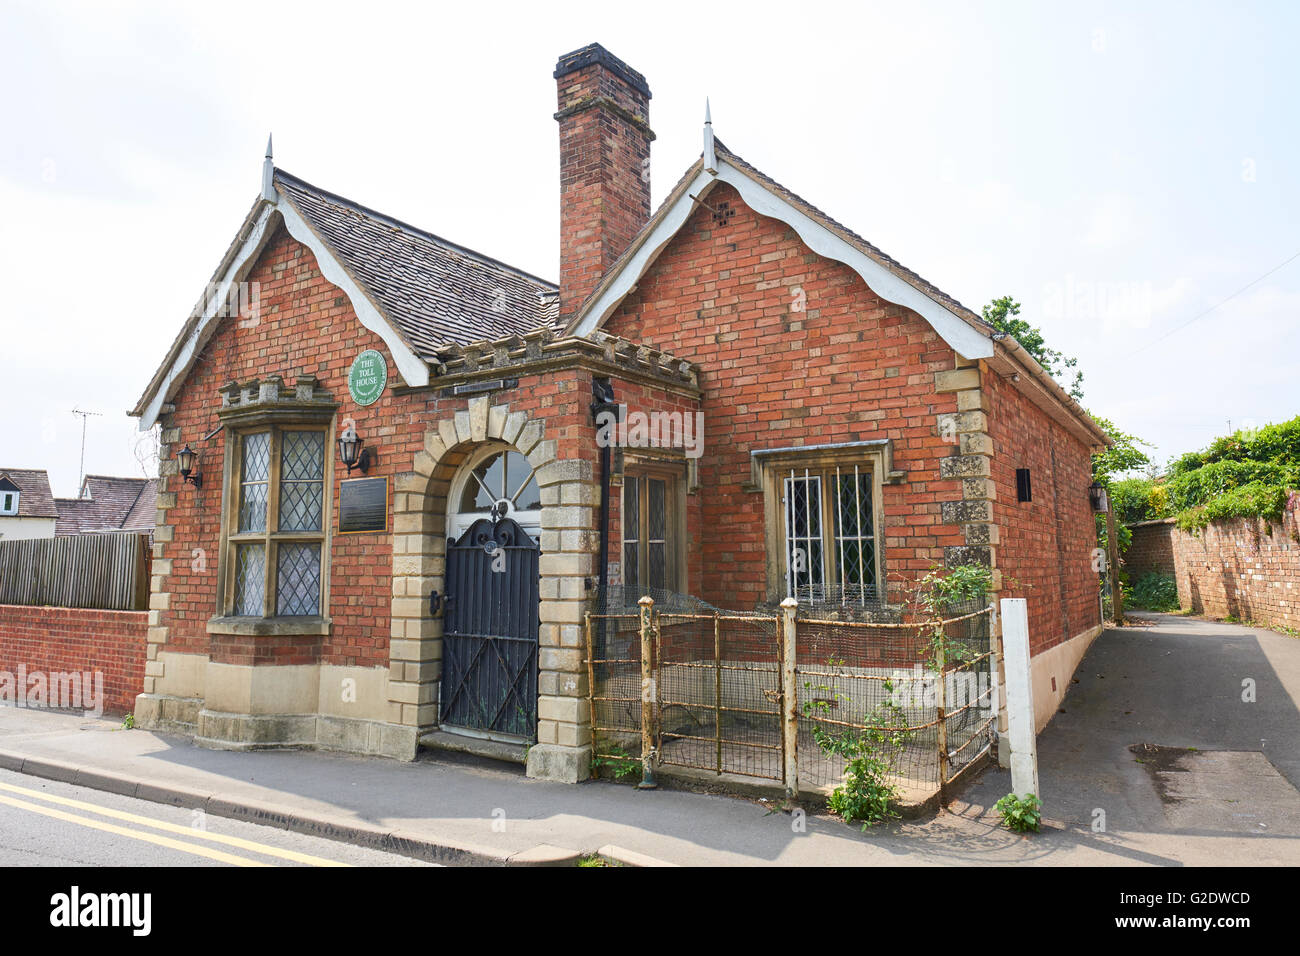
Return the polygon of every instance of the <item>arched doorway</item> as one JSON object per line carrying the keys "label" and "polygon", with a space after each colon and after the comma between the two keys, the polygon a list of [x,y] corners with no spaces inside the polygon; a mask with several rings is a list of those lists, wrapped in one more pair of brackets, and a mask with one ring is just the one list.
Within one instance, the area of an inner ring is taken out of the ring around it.
{"label": "arched doorway", "polygon": [[489,443],[471,453],[454,478],[448,503],[443,640],[443,671],[440,686],[440,725],[447,730],[494,739],[531,742],[536,739],[538,682],[539,574],[541,507],[539,487],[530,461],[516,450],[504,444]]}
{"label": "arched doorway", "polygon": [[493,507],[497,508],[497,516],[511,518],[520,524],[535,541],[539,541],[542,509],[539,486],[532,466],[526,457],[506,444],[488,442],[479,447],[468,457],[453,480],[448,499],[447,533],[450,538],[459,538],[477,519],[493,517]]}

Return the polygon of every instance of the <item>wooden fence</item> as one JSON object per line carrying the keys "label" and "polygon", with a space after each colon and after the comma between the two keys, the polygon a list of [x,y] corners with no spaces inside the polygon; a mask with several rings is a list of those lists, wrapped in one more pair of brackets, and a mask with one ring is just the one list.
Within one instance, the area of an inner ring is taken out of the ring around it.
{"label": "wooden fence", "polygon": [[0,541],[0,604],[122,610],[146,610],[148,605],[150,544],[149,535],[122,532],[57,536],[52,538]]}

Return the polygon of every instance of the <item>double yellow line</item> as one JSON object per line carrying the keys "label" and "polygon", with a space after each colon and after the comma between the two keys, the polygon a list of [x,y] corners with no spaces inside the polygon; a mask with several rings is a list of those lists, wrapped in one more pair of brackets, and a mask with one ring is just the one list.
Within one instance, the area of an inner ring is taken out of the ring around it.
{"label": "double yellow line", "polygon": [[[338,867],[348,864],[240,838],[206,831],[42,792],[0,783],[0,791],[86,812],[168,833],[183,835],[190,838],[306,865]],[[118,825],[1,794],[0,804],[43,815],[47,817],[238,866],[266,866],[271,864],[200,844]]]}

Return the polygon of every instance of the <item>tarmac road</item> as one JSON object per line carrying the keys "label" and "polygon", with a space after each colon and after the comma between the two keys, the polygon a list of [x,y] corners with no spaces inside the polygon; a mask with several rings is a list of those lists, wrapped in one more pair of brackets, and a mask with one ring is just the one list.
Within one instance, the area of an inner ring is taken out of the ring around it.
{"label": "tarmac road", "polygon": [[431,865],[405,857],[180,808],[0,770],[0,866],[398,866]]}

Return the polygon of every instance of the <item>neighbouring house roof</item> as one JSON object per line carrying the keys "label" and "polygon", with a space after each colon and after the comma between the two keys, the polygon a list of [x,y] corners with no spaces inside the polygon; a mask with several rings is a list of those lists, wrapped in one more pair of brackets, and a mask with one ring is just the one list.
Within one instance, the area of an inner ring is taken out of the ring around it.
{"label": "neighbouring house roof", "polygon": [[156,479],[134,478],[89,475],[84,479],[81,497],[74,499],[55,499],[57,514],[56,535],[119,531],[153,532],[156,522]]}
{"label": "neighbouring house roof", "polygon": [[56,518],[57,514],[46,470],[0,468],[0,481],[7,479],[19,490],[18,515],[6,517],[25,517]]}
{"label": "neighbouring house roof", "polygon": [[156,498],[158,487],[158,479],[150,479],[142,489],[131,509],[123,520],[121,530],[125,531],[146,532],[152,532],[157,525],[158,518]]}
{"label": "neighbouring house roof", "polygon": [[267,242],[281,225],[313,252],[324,276],[347,295],[361,324],[382,337],[407,385],[421,386],[430,382],[429,365],[440,348],[555,328],[558,316],[558,286],[312,185],[272,165],[268,147],[262,196],[256,201],[207,286],[218,293],[201,298],[130,415],[139,417],[142,431],[152,426],[229,309],[227,303],[255,264]]}

